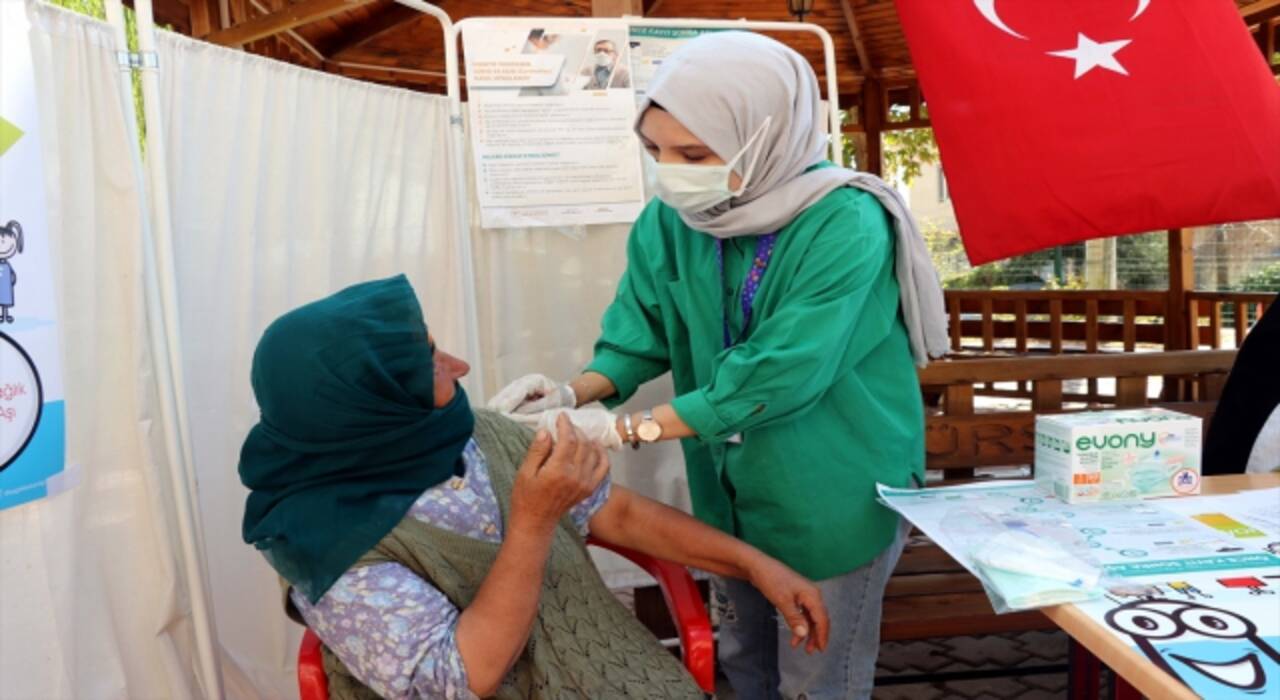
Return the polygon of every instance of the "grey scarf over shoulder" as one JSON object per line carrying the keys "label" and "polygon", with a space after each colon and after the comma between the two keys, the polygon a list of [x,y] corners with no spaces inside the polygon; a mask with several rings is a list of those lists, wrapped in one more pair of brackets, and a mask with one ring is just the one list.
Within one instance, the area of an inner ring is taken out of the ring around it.
{"label": "grey scarf over shoulder", "polygon": [[798,214],[838,187],[850,186],[872,193],[893,217],[897,244],[895,268],[901,291],[901,305],[916,365],[924,366],[931,357],[940,357],[948,351],[947,319],[941,286],[924,240],[903,198],[895,189],[876,176],[844,168],[807,169],[826,159],[825,120],[815,74],[802,55],[776,41],[752,32],[728,31],[705,34],[688,42],[665,61],[654,76],[638,114],[642,115],[652,102],[661,106],[724,160],[734,157],[769,118],[769,126],[736,165],[739,175],[754,161],[751,177],[741,195],[707,211],[681,215],[690,227],[719,238],[756,235],[780,230]]}

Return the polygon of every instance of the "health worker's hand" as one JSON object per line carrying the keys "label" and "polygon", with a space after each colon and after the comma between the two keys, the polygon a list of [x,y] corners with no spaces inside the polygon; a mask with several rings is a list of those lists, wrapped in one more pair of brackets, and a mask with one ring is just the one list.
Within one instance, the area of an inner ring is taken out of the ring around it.
{"label": "health worker's hand", "polygon": [[513,414],[508,417],[535,430],[545,430],[555,435],[554,428],[562,416],[567,417],[576,428],[583,433],[589,441],[611,450],[620,450],[624,444],[617,428],[617,416],[605,410],[596,408],[586,409],[553,409],[534,415]]}
{"label": "health worker's hand", "polygon": [[577,403],[573,389],[567,384],[560,384],[541,374],[530,374],[516,380],[504,388],[487,403],[488,409],[505,414],[534,414],[556,408],[575,408]]}

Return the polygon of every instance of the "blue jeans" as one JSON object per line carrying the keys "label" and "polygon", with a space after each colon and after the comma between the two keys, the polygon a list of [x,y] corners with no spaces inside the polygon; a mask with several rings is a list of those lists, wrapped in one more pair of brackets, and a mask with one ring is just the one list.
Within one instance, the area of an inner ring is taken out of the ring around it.
{"label": "blue jeans", "polygon": [[713,578],[712,602],[720,616],[718,660],[739,700],[846,700],[871,697],[879,646],[882,601],[886,584],[901,554],[910,525],[903,520],[891,545],[871,562],[847,574],[818,582],[832,624],[827,651],[807,655],[802,645],[794,650],[789,646],[790,632],[767,599],[746,581],[724,578]]}

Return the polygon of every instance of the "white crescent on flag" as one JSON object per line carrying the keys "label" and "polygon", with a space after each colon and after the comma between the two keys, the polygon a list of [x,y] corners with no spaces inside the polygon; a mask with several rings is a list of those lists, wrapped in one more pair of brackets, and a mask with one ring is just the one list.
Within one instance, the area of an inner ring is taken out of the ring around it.
{"label": "white crescent on flag", "polygon": [[[974,0],[974,4],[981,14],[993,25],[1005,32],[1015,37],[1022,39],[1027,39],[1027,37],[1010,28],[1000,17],[996,8],[996,0]],[[1149,2],[1149,0],[1140,0],[1140,2]]]}
{"label": "white crescent on flag", "polygon": [[[999,15],[996,5],[996,0],[973,0],[975,6],[989,23],[1016,38],[1025,39],[1029,38],[1010,27]],[[1148,9],[1152,0],[1138,0],[1137,8],[1129,21],[1134,21]]]}

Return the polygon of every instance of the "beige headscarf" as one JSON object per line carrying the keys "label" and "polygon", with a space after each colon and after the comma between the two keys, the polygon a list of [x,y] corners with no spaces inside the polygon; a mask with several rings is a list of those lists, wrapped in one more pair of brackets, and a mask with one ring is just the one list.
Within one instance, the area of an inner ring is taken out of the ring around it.
{"label": "beige headscarf", "polygon": [[901,303],[916,365],[924,366],[930,357],[941,357],[948,351],[947,320],[942,291],[929,252],[906,203],[894,188],[871,174],[831,167],[805,171],[826,159],[827,137],[816,75],[802,55],[773,39],[751,32],[727,31],[704,34],[690,41],[665,60],[652,79],[638,114],[636,125],[652,102],[661,106],[723,160],[732,159],[769,118],[768,128],[734,166],[739,175],[754,158],[755,166],[742,194],[707,211],[680,215],[690,227],[719,238],[758,235],[780,230],[807,208],[838,187],[851,186],[873,193],[895,220],[897,245],[895,268],[901,291]]}

